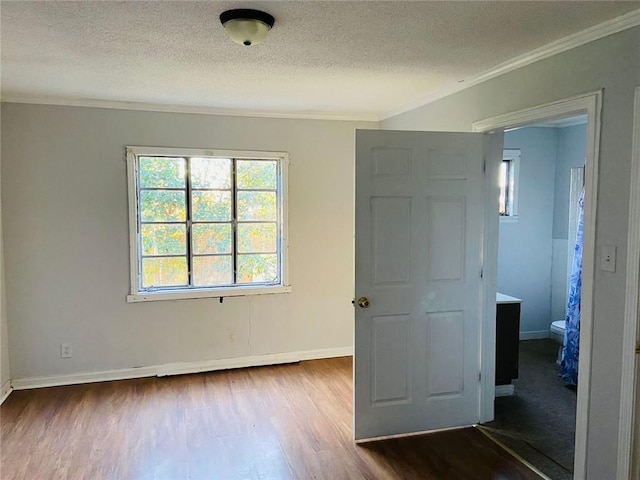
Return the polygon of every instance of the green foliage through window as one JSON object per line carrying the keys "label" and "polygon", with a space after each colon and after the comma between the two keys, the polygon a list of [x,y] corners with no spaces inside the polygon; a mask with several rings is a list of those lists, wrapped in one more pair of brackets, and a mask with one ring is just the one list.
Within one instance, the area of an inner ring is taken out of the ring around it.
{"label": "green foliage through window", "polygon": [[281,213],[280,168],[278,159],[239,159],[198,156],[141,156],[137,156],[137,197],[139,244],[138,254],[140,275],[139,288],[144,291],[199,288],[241,285],[278,285],[281,281]]}
{"label": "green foliage through window", "polygon": [[265,161],[237,160],[237,185],[239,189],[262,189],[275,190],[277,187],[277,165],[275,161]]}
{"label": "green foliage through window", "polygon": [[147,157],[141,157],[139,161],[140,163],[140,188],[184,188],[185,184],[185,158]]}

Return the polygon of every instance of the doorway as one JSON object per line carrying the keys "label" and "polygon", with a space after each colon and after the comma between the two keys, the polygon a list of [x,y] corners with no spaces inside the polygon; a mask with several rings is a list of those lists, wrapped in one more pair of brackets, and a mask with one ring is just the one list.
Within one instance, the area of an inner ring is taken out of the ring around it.
{"label": "doorway", "polygon": [[[575,372],[578,351],[571,346],[579,342],[578,327],[579,315],[571,314],[568,329],[566,320],[569,312],[579,312],[567,306],[579,304],[579,261],[574,268],[581,193],[583,189],[586,140],[586,115],[581,115],[530,124],[506,131],[504,137],[504,150],[499,179],[499,232],[497,290],[500,297],[496,329],[497,341],[496,372],[503,372],[509,363],[502,353],[510,340],[519,356],[515,371],[517,378],[496,378],[495,420],[484,425],[500,441],[550,477],[559,480],[570,480],[573,476],[576,407]],[[569,339],[575,339],[562,354],[566,328],[570,331]],[[515,316],[504,315],[507,308],[518,311]],[[515,334],[507,337],[512,330]]]}
{"label": "doorway", "polygon": [[[356,296],[354,390],[354,421],[357,440],[466,425],[490,421],[494,418],[495,384],[495,346],[498,218],[496,214],[498,169],[501,161],[503,130],[541,121],[583,114],[587,116],[587,138],[585,180],[585,213],[580,372],[578,387],[575,476],[582,479],[585,471],[589,388],[591,369],[592,291],[594,272],[595,211],[601,91],[481,121],[472,125],[475,132],[489,134],[381,131],[356,134]],[[434,182],[431,192],[413,197],[410,189],[418,181]],[[463,412],[470,418],[461,419],[455,401],[467,400],[471,391],[474,399]],[[469,281],[470,294],[463,295],[437,290],[443,288],[455,289]],[[430,245],[427,252],[419,250],[413,255],[411,245]],[[413,279],[426,282],[427,288],[414,288]],[[428,411],[425,402],[431,402],[434,411]],[[460,299],[468,300],[470,305],[460,305]],[[474,147],[464,152],[463,146]]]}
{"label": "doorway", "polygon": [[[581,315],[580,334],[580,351],[577,393],[574,478],[584,478],[586,468],[587,421],[589,410],[589,389],[591,369],[592,299],[595,262],[595,223],[599,142],[601,101],[600,91],[545,105],[487,119],[473,124],[473,131],[480,132],[503,131],[537,123],[582,115],[586,116],[584,224]],[[492,188],[491,182],[498,178],[499,164],[489,166],[488,189]],[[497,227],[493,232],[489,227],[486,237],[487,241],[497,245],[499,235]],[[483,402],[487,419],[493,419],[493,402]],[[491,262],[487,266],[490,275],[494,276],[497,285],[498,265]],[[487,367],[496,368],[487,361]],[[486,386],[488,391],[492,386]],[[484,321],[488,322],[486,315]]]}

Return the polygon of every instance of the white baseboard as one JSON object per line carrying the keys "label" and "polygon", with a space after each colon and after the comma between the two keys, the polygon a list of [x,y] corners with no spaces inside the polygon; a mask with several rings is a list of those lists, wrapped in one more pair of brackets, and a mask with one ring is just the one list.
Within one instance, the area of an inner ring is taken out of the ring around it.
{"label": "white baseboard", "polygon": [[542,339],[550,337],[549,330],[540,330],[538,331],[521,331],[519,334],[519,340],[525,340]]}
{"label": "white baseboard", "polygon": [[353,355],[353,347],[343,347],[316,350],[249,356],[225,359],[221,359],[193,362],[179,362],[161,365],[94,372],[80,373],[43,377],[32,377],[15,379],[10,382],[13,389],[18,390],[67,385],[148,377],[155,376],[165,376],[196,373],[237,368],[282,364],[307,360],[347,356]]}
{"label": "white baseboard", "polygon": [[8,379],[0,388],[0,406],[6,400],[13,390],[10,379],[9,381]]}
{"label": "white baseboard", "polygon": [[514,394],[515,390],[515,386],[512,384],[509,384],[505,385],[499,385],[495,386],[495,397],[497,397],[510,396]]}
{"label": "white baseboard", "polygon": [[96,372],[76,373],[72,374],[41,377],[34,377],[20,378],[12,380],[12,385],[15,390],[19,390],[48,387],[88,383],[106,381],[130,379],[157,376],[158,366],[152,366],[150,367],[145,367],[111,370]]}

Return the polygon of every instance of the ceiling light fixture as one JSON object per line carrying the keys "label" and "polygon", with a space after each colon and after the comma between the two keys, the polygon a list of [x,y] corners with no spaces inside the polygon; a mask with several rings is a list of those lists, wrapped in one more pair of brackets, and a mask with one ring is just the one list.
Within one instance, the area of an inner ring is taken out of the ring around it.
{"label": "ceiling light fixture", "polygon": [[220,16],[220,21],[233,41],[241,45],[250,46],[263,42],[274,23],[274,17],[267,13],[261,11],[250,9],[235,9],[223,12]]}

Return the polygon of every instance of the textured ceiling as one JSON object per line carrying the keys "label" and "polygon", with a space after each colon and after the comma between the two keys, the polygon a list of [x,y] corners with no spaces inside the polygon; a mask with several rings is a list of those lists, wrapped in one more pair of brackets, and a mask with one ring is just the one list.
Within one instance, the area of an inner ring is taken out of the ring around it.
{"label": "textured ceiling", "polygon": [[[594,1],[454,1],[450,2],[296,1],[233,2],[223,1],[143,1],[15,2],[1,1],[1,91],[3,98],[36,97],[119,101],[235,109],[280,113],[327,113],[343,115],[383,115],[526,52],[638,8],[640,2]],[[231,42],[218,20],[219,13],[229,8],[257,8],[271,13],[277,20],[265,43],[247,48]]]}

